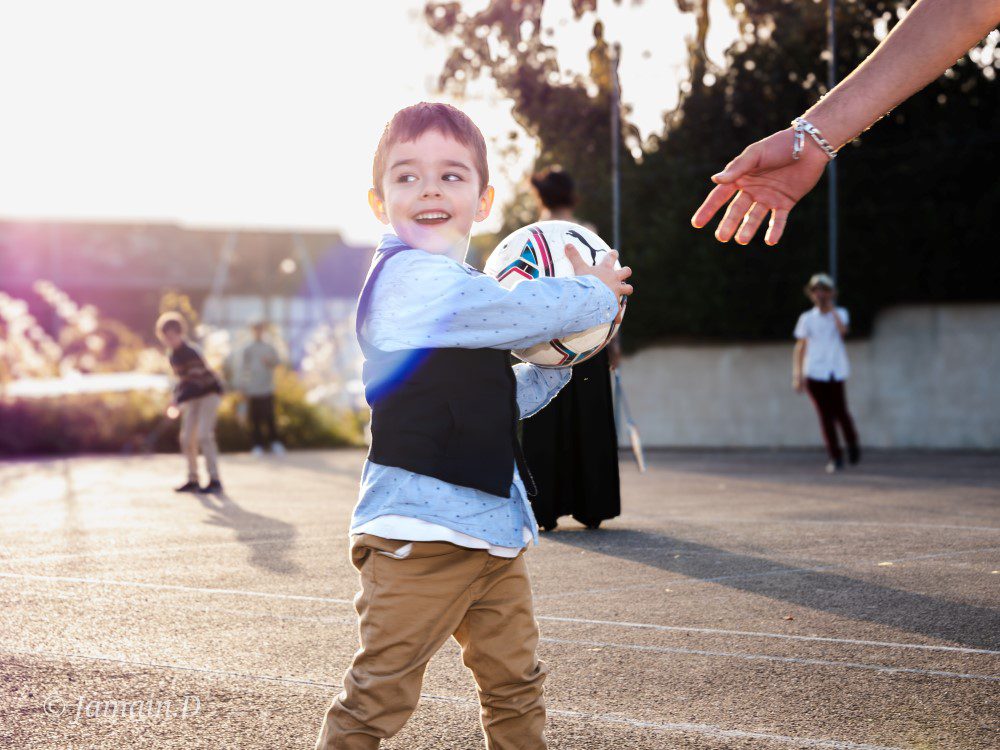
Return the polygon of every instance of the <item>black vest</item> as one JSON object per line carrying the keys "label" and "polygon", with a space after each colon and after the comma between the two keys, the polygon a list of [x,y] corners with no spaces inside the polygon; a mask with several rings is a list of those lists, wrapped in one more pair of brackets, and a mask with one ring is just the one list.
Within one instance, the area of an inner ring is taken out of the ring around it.
{"label": "black vest", "polygon": [[356,331],[365,359],[362,376],[366,397],[372,411],[371,424],[372,440],[368,458],[378,464],[396,467],[502,497],[509,497],[515,460],[525,481],[534,489],[517,438],[519,411],[516,396],[516,383],[509,352],[495,349],[433,348],[387,352],[375,348],[361,335],[374,284],[387,258],[409,248],[402,247],[376,252],[359,298]]}

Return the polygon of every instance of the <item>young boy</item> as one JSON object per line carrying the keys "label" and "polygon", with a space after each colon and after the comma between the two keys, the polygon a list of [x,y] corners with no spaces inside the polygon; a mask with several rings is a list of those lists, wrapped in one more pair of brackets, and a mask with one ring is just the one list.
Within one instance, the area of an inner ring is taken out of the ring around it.
{"label": "young boy", "polygon": [[846,381],[849,375],[849,363],[844,342],[848,330],[849,320],[847,309],[835,306],[836,292],[835,283],[829,275],[821,273],[812,276],[804,291],[814,305],[812,309],[801,314],[794,330],[794,336],[797,340],[793,354],[793,388],[799,392],[807,391],[816,408],[829,457],[826,471],[833,474],[844,468],[844,460],[837,433],[837,424],[839,424],[847,444],[849,462],[855,465],[860,459],[860,451],[856,429],[846,401]]}
{"label": "young boy", "polygon": [[616,272],[612,260],[592,268],[571,251],[579,277],[525,281],[510,291],[463,263],[473,222],[487,219],[492,203],[483,135],[467,116],[449,105],[422,103],[397,112],[384,131],[375,156],[369,203],[378,220],[393,227],[377,250],[359,300],[357,331],[365,358],[363,378],[372,413],[372,441],[351,526],[351,558],[360,573],[362,589],[355,599],[362,643],[344,680],[344,688],[325,715],[316,750],[357,750],[374,748],[401,728],[418,703],[425,665],[443,643],[454,635],[477,682],[486,747],[492,750],[545,748],[542,685],[547,670],[536,657],[538,634],[523,551],[538,535],[521,475],[527,476],[516,437],[517,420],[540,410],[570,378],[570,371],[510,365],[509,351],[612,321],[619,313],[618,297],[631,293],[628,268]]}
{"label": "young boy", "polygon": [[[184,318],[176,313],[164,313],[156,322],[157,337],[170,349],[169,362],[178,380],[175,386],[171,405],[180,409],[181,416],[180,446],[187,459],[188,478],[185,484],[176,488],[176,492],[199,492],[219,494],[223,491],[218,468],[218,451],[215,435],[215,428],[223,387],[220,379],[207,365],[201,355],[185,338],[187,327]],[[210,482],[204,488],[199,485],[197,460],[199,451],[204,455]]]}

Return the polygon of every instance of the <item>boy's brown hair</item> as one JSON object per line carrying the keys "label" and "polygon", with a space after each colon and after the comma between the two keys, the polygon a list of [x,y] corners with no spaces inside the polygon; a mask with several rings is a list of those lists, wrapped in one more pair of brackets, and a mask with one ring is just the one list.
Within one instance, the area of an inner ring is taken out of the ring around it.
{"label": "boy's brown hair", "polygon": [[448,104],[421,102],[398,111],[384,129],[375,154],[373,166],[373,187],[378,197],[383,195],[382,183],[387,167],[388,151],[397,143],[414,141],[427,131],[434,130],[453,138],[470,149],[473,153],[475,166],[480,182],[479,191],[484,190],[489,181],[485,139],[477,126],[465,113]]}
{"label": "boy's brown hair", "polygon": [[173,330],[182,335],[186,335],[188,327],[185,319],[179,312],[166,312],[158,317],[155,327],[156,335],[163,342],[167,332]]}

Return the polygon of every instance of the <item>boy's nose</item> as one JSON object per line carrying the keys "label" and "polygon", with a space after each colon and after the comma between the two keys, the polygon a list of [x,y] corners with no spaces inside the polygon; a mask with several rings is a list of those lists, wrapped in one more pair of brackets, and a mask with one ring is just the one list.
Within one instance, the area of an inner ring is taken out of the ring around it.
{"label": "boy's nose", "polygon": [[441,191],[438,181],[430,180],[424,182],[424,189],[421,195],[431,197],[441,195]]}

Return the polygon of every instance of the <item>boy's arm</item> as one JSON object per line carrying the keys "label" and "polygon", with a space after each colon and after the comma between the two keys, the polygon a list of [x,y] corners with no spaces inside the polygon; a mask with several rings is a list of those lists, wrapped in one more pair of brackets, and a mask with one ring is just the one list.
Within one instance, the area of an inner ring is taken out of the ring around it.
{"label": "boy's arm", "polygon": [[448,258],[419,251],[406,251],[388,260],[376,284],[366,324],[366,336],[375,347],[387,351],[416,348],[480,348],[519,349],[612,321],[618,313],[619,305],[614,293],[596,277],[545,278],[521,282],[512,290],[504,289],[493,277],[472,273]]}
{"label": "boy's arm", "polygon": [[517,399],[520,411],[520,418],[524,419],[534,415],[548,404],[570,380],[572,375],[572,368],[541,368],[531,364],[525,363],[512,366],[514,371],[517,382]]}

